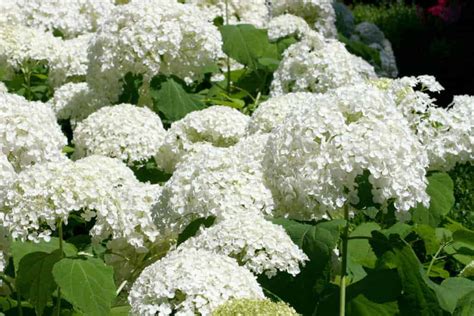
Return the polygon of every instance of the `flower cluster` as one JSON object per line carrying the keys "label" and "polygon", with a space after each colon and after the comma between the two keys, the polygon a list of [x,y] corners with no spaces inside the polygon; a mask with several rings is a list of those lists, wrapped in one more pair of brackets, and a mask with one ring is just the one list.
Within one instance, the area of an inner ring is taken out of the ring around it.
{"label": "flower cluster", "polygon": [[455,96],[452,105],[449,109],[438,108],[432,107],[428,109],[426,118],[421,121],[417,128],[419,136],[428,153],[431,169],[440,170],[450,170],[458,163],[464,163],[474,160],[474,97],[470,96]]}
{"label": "flower cluster", "polygon": [[49,75],[48,79],[52,85],[57,86],[62,84],[69,78],[84,76],[86,74],[88,61],[87,56],[87,51],[91,37],[91,34],[85,34],[73,39],[64,40],[42,30],[20,25],[13,25],[7,24],[0,27],[0,63],[10,72],[22,70],[26,72],[30,70],[25,67],[29,61],[35,64],[45,63],[49,68]]}
{"label": "flower cluster", "polygon": [[161,120],[158,115],[147,108],[143,108],[128,104],[119,104],[119,105],[103,107],[89,116],[81,122],[79,122],[74,130],[74,137],[73,141],[75,145],[74,157],[78,158],[95,154],[118,158],[130,164],[137,162],[143,162],[152,157],[157,151],[163,141],[165,133]]}
{"label": "flower cluster", "polygon": [[48,102],[52,107],[56,115],[59,120],[66,120],[70,119],[73,124],[82,120],[92,113],[96,111],[100,108],[109,105],[107,100],[103,98],[94,91],[84,82],[76,83],[71,82],[64,85],[55,90],[53,98]]}
{"label": "flower cluster", "polygon": [[[264,150],[255,150],[254,156],[245,154],[257,148],[256,144],[247,146],[235,146],[235,148],[219,148],[208,145],[203,145],[196,147],[193,153],[188,154],[178,166],[170,180],[164,185],[162,194],[154,210],[155,223],[159,228],[168,234],[175,235],[181,232],[193,219],[202,217],[215,216],[219,219],[223,219],[235,215],[245,216],[249,213],[260,214],[260,213],[269,214],[273,207],[273,201],[271,193],[264,183],[261,165],[257,160]],[[242,147],[247,147],[247,151],[241,151]]]}
{"label": "flower cluster", "polygon": [[264,167],[267,180],[273,192],[278,213],[300,219],[321,218],[326,212],[339,209],[348,202],[358,204],[357,190],[358,186],[357,179],[366,171],[370,172],[368,179],[372,186],[373,202],[383,204],[393,199],[397,211],[405,211],[419,203],[428,204],[429,198],[425,192],[426,186],[425,169],[428,163],[425,151],[401,114],[397,114],[396,106],[391,99],[375,89],[367,86],[351,86],[338,89],[327,95],[327,101],[320,100],[312,107],[305,107],[288,115],[284,123],[275,129],[269,140],[264,161]]}
{"label": "flower cluster", "polygon": [[226,1],[227,3],[227,12],[230,25],[231,24],[241,23],[252,24],[258,27],[265,27],[269,14],[268,9],[264,0],[187,0],[184,2],[196,5],[202,9],[211,20],[213,20],[218,17],[226,19]]}
{"label": "flower cluster", "polygon": [[50,161],[57,161],[63,159],[62,149],[67,143],[66,137],[62,133],[60,126],[56,122],[56,117],[50,107],[46,104],[38,102],[30,102],[22,97],[16,95],[5,93],[0,93],[0,149],[7,157],[10,162],[17,171],[36,163]]}
{"label": "flower cluster", "polygon": [[337,32],[335,24],[336,16],[331,0],[271,0],[271,10],[273,17],[287,13],[303,18],[309,25],[322,34],[327,37],[337,37]]}
{"label": "flower cluster", "polygon": [[310,33],[310,27],[305,20],[300,17],[294,15],[288,14],[284,14],[279,16],[272,18],[269,22],[267,27],[269,39],[273,41],[289,36],[293,36],[298,39],[303,38],[305,34]]}
{"label": "flower cluster", "polygon": [[192,315],[197,314],[208,315],[216,308],[229,299],[236,298],[264,299],[264,295],[255,278],[250,271],[238,265],[234,259],[228,257],[203,250],[184,249],[169,252],[167,256],[146,268],[135,282],[130,292],[129,299],[132,315]]}
{"label": "flower cluster", "polygon": [[26,26],[50,32],[57,32],[66,38],[71,38],[88,32],[92,32],[96,31],[102,20],[109,15],[114,6],[114,0],[80,0],[74,1],[52,0],[11,0],[11,9],[5,13],[9,18],[19,22]]}
{"label": "flower cluster", "polygon": [[10,189],[16,178],[16,173],[13,167],[0,149],[0,210],[4,205],[4,201]]}
{"label": "flower cluster", "polygon": [[295,316],[299,315],[293,308],[283,302],[274,302],[267,299],[263,300],[245,299],[232,299],[219,306],[219,307],[212,312],[212,316],[244,315],[253,315],[268,316],[272,315],[285,316]]}
{"label": "flower cluster", "polygon": [[262,102],[252,115],[248,127],[248,134],[263,133],[270,133],[274,128],[283,123],[287,115],[303,107],[313,106],[317,102],[316,99],[321,95],[305,92],[298,92],[294,93],[290,93],[274,97],[266,101]]}
{"label": "flower cluster", "polygon": [[207,229],[202,230],[197,236],[189,239],[184,243],[179,246],[179,249],[186,248],[203,249],[233,257],[242,265],[257,275],[265,273],[266,276],[270,278],[276,275],[277,271],[284,271],[294,276],[300,273],[300,269],[299,265],[309,258],[296,246],[281,226],[273,224],[262,217],[258,215],[241,216],[231,217],[220,222]]}
{"label": "flower cluster", "polygon": [[0,224],[8,230],[13,238],[36,240],[43,239],[47,240],[59,221],[66,223],[71,212],[80,211],[80,216],[88,221],[96,217],[96,224],[90,233],[96,239],[112,237],[121,238],[126,238],[128,243],[137,248],[144,247],[144,239],[153,241],[157,234],[151,219],[151,207],[160,191],[153,188],[148,188],[138,182],[130,169],[118,160],[99,156],[91,156],[75,162],[67,160],[42,164],[37,164],[19,173],[17,178],[7,196],[4,210],[0,215]]}
{"label": "flower cluster", "polygon": [[173,123],[167,132],[164,141],[155,158],[157,165],[164,170],[170,173],[174,170],[185,154],[191,150],[198,143],[208,143],[218,147],[228,147],[234,145],[244,136],[249,119],[249,117],[234,109],[223,106],[212,106],[200,111],[191,112],[182,119]]}
{"label": "flower cluster", "polygon": [[122,89],[121,79],[128,73],[142,74],[147,83],[153,76],[159,74],[174,75],[182,78],[188,82],[198,79],[202,76],[202,68],[211,64],[222,55],[221,47],[222,43],[220,34],[216,27],[206,19],[206,15],[195,6],[167,0],[135,0],[127,4],[116,6],[106,21],[101,25],[92,42],[89,53],[89,65],[87,79],[93,89],[100,91],[104,91],[112,102],[117,101]]}
{"label": "flower cluster", "polygon": [[335,88],[346,85],[354,84],[376,76],[373,67],[362,59],[349,53],[341,42],[331,39],[325,39],[320,35],[313,31],[298,42],[290,46],[284,53],[283,59],[274,74],[274,79],[271,85],[271,94],[274,96],[292,92],[301,92],[305,91],[318,93],[322,93]]}

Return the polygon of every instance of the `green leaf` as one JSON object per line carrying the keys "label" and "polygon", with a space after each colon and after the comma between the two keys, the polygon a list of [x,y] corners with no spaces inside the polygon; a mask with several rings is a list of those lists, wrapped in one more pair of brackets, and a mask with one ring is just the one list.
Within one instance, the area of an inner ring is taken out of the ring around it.
{"label": "green leaf", "polygon": [[458,300],[458,301],[457,305],[453,314],[455,316],[472,316],[474,313],[474,290],[473,290]]}
{"label": "green leaf", "polygon": [[474,231],[473,231],[466,229],[461,229],[453,232],[452,239],[456,242],[464,243],[474,248]]}
{"label": "green leaf", "polygon": [[426,253],[430,255],[433,255],[438,250],[440,246],[440,242],[437,238],[435,229],[428,225],[419,224],[421,225],[415,225],[414,230],[420,237],[423,241],[425,246]]}
{"label": "green leaf", "polygon": [[263,275],[259,277],[259,281],[262,286],[276,295],[295,308],[297,312],[305,315],[313,312],[320,298],[329,285],[330,279],[331,262],[332,252],[338,242],[341,229],[345,222],[344,220],[337,220],[322,222],[315,224],[308,224],[282,218],[270,219],[275,224],[283,226],[286,231],[294,243],[300,247],[306,254],[310,260],[301,270],[300,274],[294,277],[286,273],[279,273],[270,280]]}
{"label": "green leaf", "polygon": [[188,239],[196,235],[196,234],[201,227],[201,226],[208,227],[212,226],[216,218],[215,216],[211,216],[204,218],[199,218],[193,221],[188,225],[186,227],[183,231],[183,232],[179,234],[177,241],[178,246],[179,245],[184,242]]}
{"label": "green leaf", "polygon": [[276,45],[270,43],[268,37],[266,30],[256,28],[252,25],[248,24],[240,24],[238,25],[225,25],[220,27],[223,41],[223,51],[230,57],[252,69],[257,69],[259,65],[258,60],[263,57],[272,57],[277,58],[277,52]]}
{"label": "green leaf", "polygon": [[110,312],[109,316],[127,316],[131,313],[130,312],[131,307],[127,305],[123,306],[117,306],[112,308]]}
{"label": "green leaf", "polygon": [[[16,272],[18,270],[21,259],[26,255],[33,252],[42,252],[51,253],[55,250],[59,249],[59,239],[55,237],[51,237],[51,240],[48,242],[42,241],[38,243],[27,241],[28,242],[12,241],[11,248],[15,269]],[[63,246],[63,250],[66,256],[74,256],[77,254],[77,250],[75,246],[64,241]]]}
{"label": "green leaf", "polygon": [[30,302],[35,308],[37,314],[42,315],[46,305],[57,286],[53,278],[52,271],[54,264],[60,260],[63,255],[59,249],[51,253],[43,252],[35,252],[25,255],[20,262],[17,277],[15,283],[17,288],[22,295],[30,301]]}
{"label": "green leaf", "polygon": [[453,191],[453,182],[447,173],[437,172],[428,177],[428,183],[427,192],[430,197],[430,206],[428,209],[421,205],[418,206],[412,210],[412,218],[415,223],[420,224],[426,224],[434,227],[438,226],[444,216],[447,215],[454,205],[455,201]]}
{"label": "green leaf", "polygon": [[56,282],[61,289],[61,292],[66,300],[70,302],[76,308],[85,314],[90,315],[108,315],[112,302],[116,296],[116,289],[113,277],[113,268],[105,265],[101,260],[94,258],[88,258],[84,259],[80,258],[64,258],[53,266],[53,275]]}
{"label": "green leaf", "polygon": [[160,82],[158,89],[152,84],[150,94],[153,100],[155,112],[162,112],[166,118],[171,121],[176,121],[182,118],[190,112],[203,109],[205,105],[196,95],[188,93],[184,88],[183,85],[174,78],[170,77],[164,80],[164,82]]}
{"label": "green leaf", "polygon": [[453,313],[456,307],[459,300],[464,296],[470,292],[474,290],[474,281],[464,278],[456,277],[445,279],[440,285],[435,284],[431,286],[435,291],[439,301],[442,308],[450,313]]}
{"label": "green leaf", "polygon": [[[376,263],[377,258],[375,254],[372,250],[369,243],[369,239],[351,239],[348,243],[349,255],[351,259],[355,262],[360,264],[366,267],[374,268]],[[370,237],[372,231],[381,229],[379,225],[373,222],[367,222],[360,225],[356,227],[350,235],[350,237]]]}
{"label": "green leaf", "polygon": [[154,158],[151,159],[142,165],[132,166],[131,168],[139,181],[144,182],[149,182],[152,184],[164,183],[170,179],[171,175],[159,169],[157,166]]}
{"label": "green leaf", "polygon": [[[372,270],[367,268],[367,276],[358,282],[350,284],[346,289],[346,305],[347,315],[358,315],[362,316],[383,315],[396,315],[400,314],[397,302],[402,292],[401,282],[396,269]],[[339,291],[334,291],[332,295],[328,296],[319,306],[317,310],[317,315],[337,315],[339,308]]]}
{"label": "green leaf", "polygon": [[390,261],[397,269],[401,282],[403,293],[399,300],[399,305],[401,314],[410,315],[442,315],[438,300],[434,292],[430,287],[432,283],[427,277],[422,266],[411,247],[397,235],[392,235],[388,238],[380,232],[374,231],[370,243],[374,251],[378,256]]}

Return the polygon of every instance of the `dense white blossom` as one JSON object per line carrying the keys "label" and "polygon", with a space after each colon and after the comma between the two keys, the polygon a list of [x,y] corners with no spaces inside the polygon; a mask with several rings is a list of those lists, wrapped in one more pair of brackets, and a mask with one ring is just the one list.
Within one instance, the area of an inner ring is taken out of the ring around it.
{"label": "dense white blossom", "polygon": [[285,122],[275,129],[269,140],[264,161],[264,169],[267,180],[273,192],[278,213],[299,219],[321,218],[325,212],[339,209],[346,203],[358,204],[356,178],[366,170],[370,172],[368,179],[372,186],[373,201],[382,205],[393,199],[397,211],[406,211],[418,203],[429,204],[429,198],[425,191],[426,187],[425,169],[428,163],[426,153],[389,96],[365,85],[345,87],[336,90],[327,96],[327,101],[320,101],[312,107],[305,107],[287,116]]}
{"label": "dense white blossom", "polygon": [[310,32],[310,27],[305,20],[300,17],[293,15],[289,14],[285,14],[272,18],[268,24],[268,35],[270,40],[274,41],[284,37],[291,36],[295,36],[295,38],[300,39],[306,34]]}
{"label": "dense white blossom", "polygon": [[73,39],[65,40],[54,36],[50,33],[37,29],[20,25],[2,25],[0,28],[0,62],[4,67],[8,67],[6,71],[20,71],[29,72],[31,67],[43,63],[49,66],[49,75],[48,79],[52,85],[57,86],[65,82],[68,78],[73,77],[84,76],[87,71],[87,51],[91,35],[85,34]]}
{"label": "dense white blossom", "polygon": [[326,37],[337,37],[337,32],[335,24],[336,19],[336,15],[332,4],[333,0],[271,0],[271,12],[273,16],[281,15],[287,13],[303,18],[308,24]]}
{"label": "dense white blossom", "polygon": [[108,209],[96,218],[96,222],[90,233],[94,239],[100,241],[112,237],[116,244],[130,245],[135,249],[140,252],[146,251],[150,243],[155,241],[159,231],[153,223],[151,209],[161,194],[162,188],[158,185],[154,185],[136,182],[132,184],[116,188],[116,192],[120,197],[120,203],[116,205],[116,209]]}
{"label": "dense white blossom", "polygon": [[4,2],[10,2],[10,9],[1,13],[12,20],[37,29],[50,32],[59,31],[62,36],[69,38],[77,36],[84,33],[96,31],[102,20],[108,16],[114,6],[114,0],[76,0],[72,1],[56,0],[10,0]]}
{"label": "dense white blossom", "polygon": [[231,217],[216,224],[209,228],[201,230],[198,235],[189,239],[184,243],[179,246],[179,248],[188,248],[203,249],[233,257],[242,265],[250,270],[257,275],[265,273],[266,277],[274,277],[278,271],[284,271],[294,276],[300,272],[300,264],[305,262],[308,258],[301,249],[296,246],[281,226],[272,223],[266,220],[262,216],[256,215],[247,215]]}
{"label": "dense white blossom", "polygon": [[65,120],[70,119],[73,124],[82,120],[92,113],[96,111],[100,108],[109,105],[107,100],[94,91],[85,83],[73,83],[71,82],[64,85],[55,90],[53,98],[48,102],[52,107],[56,115],[59,120]]}
{"label": "dense white blossom", "polygon": [[66,82],[68,78],[82,78],[87,74],[88,64],[88,49],[93,35],[90,33],[71,39],[63,40],[59,40],[56,44],[55,50],[51,54],[48,59],[50,69],[49,70],[49,74],[48,81],[54,86],[59,86]]}
{"label": "dense white blossom", "polygon": [[220,16],[225,22],[226,18],[226,1],[228,5],[227,11],[229,23],[234,24],[241,23],[252,24],[257,27],[261,28],[265,27],[269,16],[269,11],[266,5],[266,0],[185,0],[186,3],[194,4],[203,10],[210,19],[211,21]]}
{"label": "dense white blossom", "polygon": [[258,160],[260,154],[255,150],[257,156],[245,155],[259,146],[252,146],[246,151],[239,150],[243,146],[236,146],[236,148],[217,148],[210,145],[202,145],[195,148],[194,152],[187,155],[183,161],[178,165],[173,175],[164,186],[162,195],[154,210],[154,221],[160,229],[168,234],[175,235],[182,231],[193,219],[204,217],[215,216],[220,220],[236,214],[244,216],[248,213],[269,214],[273,208],[273,201],[271,193],[264,183],[261,164]]}
{"label": "dense white blossom", "polygon": [[349,53],[341,42],[331,39],[324,39],[317,33],[311,31],[303,40],[292,45],[284,52],[282,61],[274,74],[274,78],[271,85],[271,94],[274,96],[292,92],[301,92],[306,91],[311,92],[322,93],[341,86],[362,82],[366,79],[376,77],[373,67],[361,58]]}
{"label": "dense white blossom", "polygon": [[182,78],[187,82],[191,82],[202,77],[202,68],[212,64],[223,54],[221,48],[222,44],[220,32],[211,22],[207,21],[207,16],[195,6],[167,0],[136,0],[124,5],[116,6],[109,17],[100,28],[93,40],[89,53],[89,66],[87,79],[93,89],[105,92],[112,102],[116,101],[122,90],[121,80],[127,73],[142,74],[146,83],[156,74],[174,75]]}
{"label": "dense white blossom", "polygon": [[239,266],[235,260],[228,257],[203,250],[184,249],[180,251],[172,251],[165,257],[145,269],[133,285],[128,298],[132,315],[209,315],[217,307],[229,299],[236,298],[264,298],[263,292],[252,273],[246,269]]}
{"label": "dense white blossom", "polygon": [[417,128],[420,138],[427,151],[430,162],[430,169],[439,170],[451,170],[457,163],[474,162],[474,96],[463,95],[454,97],[451,107],[447,109],[433,107],[429,108],[424,119],[422,119]]}
{"label": "dense white blossom", "polygon": [[0,93],[0,149],[7,157],[10,162],[16,170],[20,170],[35,163],[50,161],[57,161],[63,159],[62,148],[67,144],[67,140],[56,121],[54,113],[48,105],[40,102],[30,102],[20,96],[7,93]]}
{"label": "dense white blossom", "polygon": [[130,164],[137,162],[143,162],[152,157],[158,150],[164,139],[165,133],[161,120],[158,115],[147,108],[128,104],[120,104],[118,105],[103,107],[90,115],[85,119],[77,124],[73,134],[74,134],[73,142],[75,145],[74,157],[82,157],[95,154],[118,158]]}
{"label": "dense white blossom", "polygon": [[13,167],[0,149],[0,210],[4,205],[4,201],[12,185],[16,179],[17,175]]}
{"label": "dense white blossom", "polygon": [[58,219],[66,223],[71,212],[82,211],[78,214],[88,221],[96,217],[96,226],[92,229],[91,234],[95,239],[110,237],[123,238],[131,245],[137,248],[143,248],[145,239],[153,241],[158,233],[151,220],[150,209],[161,189],[140,184],[129,168],[117,159],[99,156],[91,156],[74,162],[67,160],[53,163],[37,164],[19,173],[17,179],[7,197],[4,210],[0,215],[0,222],[11,234],[13,238],[36,240],[49,238],[51,231],[56,229]]}
{"label": "dense white blossom", "polygon": [[155,158],[157,165],[164,170],[171,173],[186,153],[192,150],[196,143],[209,143],[217,147],[228,147],[236,144],[245,133],[249,121],[249,117],[234,109],[224,106],[212,106],[200,111],[195,111],[188,114],[182,119],[173,123],[167,132],[163,144],[160,148]]}
{"label": "dense white blossom", "polygon": [[290,93],[279,96],[273,97],[261,103],[252,115],[248,128],[248,133],[253,134],[258,132],[265,133],[269,133],[277,126],[282,123],[287,115],[302,107],[309,106],[313,106],[316,102],[316,98],[320,97],[320,95],[306,92],[297,92],[295,93]]}
{"label": "dense white blossom", "polygon": [[3,93],[8,91],[7,87],[6,86],[3,82],[0,81],[0,93]]}

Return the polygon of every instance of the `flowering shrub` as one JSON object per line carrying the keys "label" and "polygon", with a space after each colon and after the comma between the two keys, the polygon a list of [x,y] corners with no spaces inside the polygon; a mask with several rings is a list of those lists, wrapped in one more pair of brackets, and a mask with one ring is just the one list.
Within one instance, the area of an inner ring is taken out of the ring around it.
{"label": "flowering shrub", "polygon": [[395,77],[396,67],[383,33],[366,22],[359,23],[342,36],[337,36],[334,10],[329,0],[229,0],[31,1],[0,1],[0,296],[0,313],[7,315],[299,315],[472,315],[474,244],[472,194],[474,131],[474,96],[456,95],[448,108],[439,108],[437,96],[444,87],[432,76],[385,78],[382,73]]}

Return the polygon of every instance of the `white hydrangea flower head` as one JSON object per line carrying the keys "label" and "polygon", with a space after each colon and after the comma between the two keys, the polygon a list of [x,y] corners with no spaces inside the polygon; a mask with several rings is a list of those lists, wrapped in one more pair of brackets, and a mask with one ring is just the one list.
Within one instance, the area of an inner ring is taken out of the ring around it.
{"label": "white hydrangea flower head", "polygon": [[7,70],[19,70],[22,65],[29,60],[36,61],[48,61],[56,54],[56,51],[60,49],[60,45],[63,41],[59,38],[54,37],[52,34],[36,29],[16,24],[5,24],[0,26],[0,63],[5,67],[12,68]]}
{"label": "white hydrangea flower head", "polygon": [[40,102],[30,102],[20,96],[7,93],[0,93],[0,149],[5,154],[12,165],[18,171],[36,163],[51,161],[57,161],[66,158],[62,153],[62,148],[67,144],[67,140],[56,121],[54,113],[48,105]]}
{"label": "white hydrangea flower head", "polygon": [[55,90],[53,98],[48,102],[52,107],[56,115],[59,120],[66,120],[70,119],[73,124],[83,120],[92,113],[98,110],[99,108],[110,105],[107,99],[101,96],[90,88],[86,82],[78,83],[69,82]]}
{"label": "white hydrangea flower head", "polygon": [[345,90],[328,95],[328,100],[312,107],[306,107],[286,117],[285,122],[275,129],[269,140],[263,166],[268,184],[272,190],[278,214],[298,219],[318,219],[323,217],[325,213],[340,209],[346,203],[358,204],[356,178],[366,170],[370,172],[369,181],[372,185],[373,202],[383,205],[392,199],[398,212],[404,212],[419,203],[428,205],[429,198],[425,191],[427,184],[425,175],[428,162],[426,152],[401,115],[394,115],[396,108],[390,98],[374,98],[365,95],[371,90],[362,91],[355,87],[352,99],[347,96],[350,88],[340,88]]}
{"label": "white hydrangea flower head", "polygon": [[78,77],[86,75],[88,62],[87,51],[92,34],[85,34],[73,39],[65,40],[54,36],[50,33],[37,29],[20,25],[2,25],[0,28],[0,64],[7,66],[7,71],[19,71],[27,62],[46,63],[49,67],[49,75],[48,80],[54,86],[60,85],[70,78]]}
{"label": "white hydrangea flower head", "polygon": [[78,123],[73,133],[73,142],[75,145],[74,158],[78,158],[96,154],[120,159],[131,164],[144,162],[155,155],[164,140],[165,132],[161,120],[157,114],[145,107],[140,107],[129,104],[120,104],[118,105],[103,107],[90,115],[85,119]]}
{"label": "white hydrangea flower head", "polygon": [[55,0],[12,0],[19,9],[21,16],[19,18],[24,25],[50,32],[58,31],[66,38],[71,38],[89,32],[95,32],[104,19],[110,14],[114,6],[114,0],[77,0],[73,1]]}
{"label": "white hydrangea flower head", "polygon": [[3,82],[0,82],[0,93],[4,93],[8,91],[8,90],[6,86]]}
{"label": "white hydrangea flower head", "polygon": [[295,92],[273,97],[261,103],[253,113],[248,126],[248,133],[251,135],[257,133],[269,133],[276,127],[282,123],[287,115],[301,107],[312,106],[316,103],[315,98],[321,95],[305,92]]}
{"label": "white hydrangea flower head", "polygon": [[333,0],[272,0],[271,5],[272,15],[276,16],[288,13],[302,18],[311,26],[326,37],[337,37],[337,30],[335,25],[336,19],[336,15],[332,4]]}
{"label": "white hydrangea flower head", "polygon": [[138,185],[138,181],[131,170],[119,160],[111,158],[98,156],[91,156],[75,162],[68,160],[35,165],[19,173],[17,179],[7,197],[4,212],[0,214],[0,222],[11,234],[14,239],[27,239],[31,240],[48,239],[52,230],[56,230],[56,221],[61,220],[66,224],[70,212],[81,211],[80,215],[87,221],[95,217],[100,225],[109,225],[112,231],[121,236],[130,237],[131,242],[137,240],[136,233],[138,225],[145,231],[143,221],[147,217],[140,215],[135,220],[130,222],[130,213],[141,214],[144,210],[143,204],[150,206],[145,199],[135,209],[132,204],[141,200],[138,194],[133,202],[133,192],[131,188]]}
{"label": "white hydrangea flower head", "polygon": [[188,82],[199,79],[202,75],[201,69],[212,64],[223,54],[221,49],[222,43],[220,32],[207,18],[204,12],[192,5],[166,0],[135,0],[127,4],[116,6],[109,17],[102,25],[94,38],[90,48],[89,55],[88,81],[93,89],[105,91],[112,102],[116,102],[122,90],[121,80],[127,73],[142,74],[146,83],[155,75],[161,74],[178,76]]}
{"label": "white hydrangea flower head", "polygon": [[458,163],[474,162],[474,96],[462,95],[464,96],[455,96],[451,107],[447,109],[432,107],[428,109],[426,118],[421,121],[417,128],[419,136],[428,153],[430,164],[430,169],[448,171]]}
{"label": "white hydrangea flower head", "polygon": [[391,95],[395,102],[397,107],[408,121],[413,130],[417,132],[417,127],[426,115],[426,113],[431,107],[435,107],[436,99],[432,98],[426,91],[438,92],[444,89],[433,76],[422,75],[424,76],[412,77],[405,77],[394,79],[382,78],[370,81],[370,84]]}
{"label": "white hydrangea flower head", "polygon": [[[203,217],[215,216],[219,221],[235,214],[246,214],[251,213],[262,214],[270,214],[273,208],[273,200],[271,192],[264,183],[261,163],[248,156],[247,161],[242,158],[245,154],[231,148],[219,148],[206,144],[195,148],[194,152],[187,155],[177,168],[173,175],[163,187],[163,192],[154,210],[154,219],[157,226],[167,235],[175,236],[181,232],[192,220]],[[253,158],[258,159],[258,154]],[[243,146],[235,147],[241,149]]]}
{"label": "white hydrangea flower head", "polygon": [[263,292],[252,273],[246,269],[239,266],[235,260],[226,256],[217,254],[203,250],[184,249],[180,251],[172,251],[165,257],[145,269],[133,285],[128,298],[131,307],[131,315],[196,315],[210,315],[213,310],[230,298],[264,298]]}
{"label": "white hydrangea flower head", "polygon": [[15,182],[17,175],[13,167],[0,149],[0,210],[4,205],[4,201],[8,193],[11,189],[12,184]]}
{"label": "white hydrangea flower head", "polygon": [[350,54],[342,43],[336,40],[329,39],[325,39],[319,34],[313,31],[302,40],[292,45],[284,52],[282,61],[274,74],[274,78],[271,85],[271,95],[274,96],[285,94],[291,92],[304,92],[323,93],[338,87],[362,82],[368,79],[376,77],[373,67],[361,58]]}
{"label": "white hydrangea flower head", "polygon": [[218,223],[209,228],[201,230],[197,235],[189,239],[178,247],[179,249],[186,248],[203,249],[235,258],[239,263],[257,275],[264,274],[270,278],[276,275],[277,271],[284,271],[294,276],[300,273],[300,265],[309,259],[302,250],[295,245],[282,227],[274,224],[266,220],[261,216],[257,215],[234,216]]}
{"label": "white hydrangea flower head", "polygon": [[127,185],[116,189],[117,193],[121,196],[120,203],[114,211],[109,210],[101,216],[96,218],[96,222],[90,233],[94,240],[101,241],[110,237],[114,240],[127,245],[131,245],[137,252],[146,252],[151,243],[153,243],[158,235],[158,231],[153,222],[151,210],[161,194],[162,188],[158,185],[137,182],[131,185]]}
{"label": "white hydrangea flower head", "polygon": [[82,78],[86,76],[88,67],[88,49],[92,39],[93,35],[92,33],[87,33],[72,39],[61,40],[57,43],[58,47],[54,50],[48,59],[50,68],[48,81],[55,87],[59,86],[66,82],[68,78]]}
{"label": "white hydrangea flower head", "polygon": [[172,173],[185,154],[191,150],[198,143],[209,143],[217,147],[229,147],[237,143],[245,134],[248,123],[250,118],[237,110],[226,106],[212,106],[202,110],[189,113],[181,120],[172,123],[171,128],[167,130],[163,144],[160,148],[155,158],[157,165],[168,173]]}
{"label": "white hydrangea flower head", "polygon": [[[251,24],[259,28],[265,28],[269,15],[269,11],[265,0],[227,0],[228,6],[229,24],[235,24],[242,23],[247,24]],[[211,21],[218,17],[222,17],[225,22],[226,16],[226,0],[184,0],[187,3],[193,4],[202,9],[209,16]]]}
{"label": "white hydrangea flower head", "polygon": [[298,39],[303,38],[311,29],[307,22],[303,18],[290,14],[285,14],[272,18],[269,22],[267,27],[268,29],[268,36],[271,41],[275,41],[281,38],[289,36],[293,36]]}

